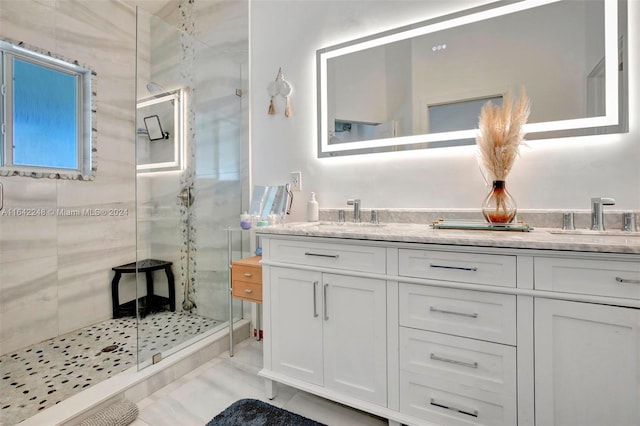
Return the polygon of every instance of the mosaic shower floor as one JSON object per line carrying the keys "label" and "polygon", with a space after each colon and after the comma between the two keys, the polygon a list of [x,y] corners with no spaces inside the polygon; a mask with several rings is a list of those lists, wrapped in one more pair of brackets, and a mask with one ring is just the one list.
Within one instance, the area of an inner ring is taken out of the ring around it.
{"label": "mosaic shower floor", "polygon": [[[0,357],[0,426],[13,425],[89,387],[136,365],[136,317],[125,317],[105,321],[28,347]],[[219,321],[181,312],[159,312],[150,314],[140,321],[140,355],[143,360],[150,359],[153,354],[172,348],[223,323]]]}

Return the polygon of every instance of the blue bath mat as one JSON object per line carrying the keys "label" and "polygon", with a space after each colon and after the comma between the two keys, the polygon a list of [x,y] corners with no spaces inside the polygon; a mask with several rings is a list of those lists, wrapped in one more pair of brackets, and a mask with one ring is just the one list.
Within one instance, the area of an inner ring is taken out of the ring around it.
{"label": "blue bath mat", "polygon": [[235,402],[211,420],[206,426],[326,426],[326,425],[255,399],[243,399]]}

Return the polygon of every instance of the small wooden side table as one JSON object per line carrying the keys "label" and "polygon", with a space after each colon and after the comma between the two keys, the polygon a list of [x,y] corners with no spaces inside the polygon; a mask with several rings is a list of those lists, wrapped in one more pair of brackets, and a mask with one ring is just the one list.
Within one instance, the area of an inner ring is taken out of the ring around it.
{"label": "small wooden side table", "polygon": [[262,284],[262,277],[261,256],[248,257],[231,262],[231,293],[232,297],[246,301],[256,303],[255,330],[255,340],[262,340],[261,324]]}
{"label": "small wooden side table", "polygon": [[260,264],[261,256],[255,256],[248,258],[240,259],[232,262],[231,275],[232,273],[232,293],[233,297],[247,301],[262,304],[262,269]]}

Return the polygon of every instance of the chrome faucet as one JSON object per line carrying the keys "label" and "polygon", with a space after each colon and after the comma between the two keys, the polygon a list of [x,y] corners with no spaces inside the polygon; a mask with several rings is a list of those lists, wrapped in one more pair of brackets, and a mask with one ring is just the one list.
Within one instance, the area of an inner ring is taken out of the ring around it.
{"label": "chrome faucet", "polygon": [[605,231],[604,225],[603,208],[604,205],[615,205],[615,200],[611,198],[595,197],[591,199],[591,230],[600,231]]}
{"label": "chrome faucet", "polygon": [[360,215],[360,206],[361,200],[359,199],[348,199],[347,201],[347,205],[354,205],[353,222],[355,223],[359,223],[361,222]]}

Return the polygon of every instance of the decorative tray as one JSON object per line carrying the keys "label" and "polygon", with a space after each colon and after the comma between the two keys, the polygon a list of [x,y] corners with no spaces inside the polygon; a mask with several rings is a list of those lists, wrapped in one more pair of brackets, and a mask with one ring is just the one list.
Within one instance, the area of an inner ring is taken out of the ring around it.
{"label": "decorative tray", "polygon": [[481,221],[465,220],[449,220],[441,219],[436,221],[431,225],[433,229],[450,229],[473,230],[507,231],[529,232],[534,229],[534,228],[523,222],[504,224],[493,224]]}

